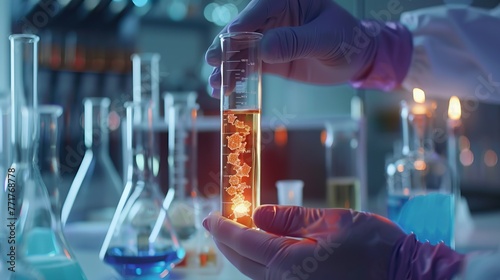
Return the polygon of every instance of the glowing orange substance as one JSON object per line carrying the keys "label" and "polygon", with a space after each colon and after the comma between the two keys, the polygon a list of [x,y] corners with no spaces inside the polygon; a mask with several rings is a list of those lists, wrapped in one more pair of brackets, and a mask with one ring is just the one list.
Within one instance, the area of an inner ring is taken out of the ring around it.
{"label": "glowing orange substance", "polygon": [[260,187],[260,110],[228,110],[223,112],[222,137],[222,214],[226,217],[250,227],[254,225],[251,219],[255,207],[259,205]]}

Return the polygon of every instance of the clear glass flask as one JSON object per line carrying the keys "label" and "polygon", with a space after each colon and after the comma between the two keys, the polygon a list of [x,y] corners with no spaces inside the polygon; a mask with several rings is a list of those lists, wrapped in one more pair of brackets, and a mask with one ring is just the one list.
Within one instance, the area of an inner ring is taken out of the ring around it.
{"label": "clear glass flask", "polygon": [[59,119],[63,111],[62,107],[58,105],[38,105],[38,112],[40,132],[40,138],[38,153],[36,159],[40,172],[43,181],[46,185],[55,218],[60,222],[61,212],[61,189],[62,183],[60,175],[59,150]]}
{"label": "clear glass flask", "polygon": [[222,33],[220,37],[222,50],[221,73],[221,173],[221,205],[222,215],[228,218],[250,227],[254,226],[252,219],[253,211],[260,203],[260,173],[261,129],[260,125],[261,113],[261,84],[262,76],[259,43],[263,34],[251,32]]}
{"label": "clear glass flask", "polygon": [[146,99],[151,99],[155,105],[153,114],[154,113],[155,118],[160,116],[159,110],[160,106],[159,80],[160,82],[159,73],[159,64],[161,57],[158,53],[136,53],[131,56],[132,63],[133,101],[135,102],[139,102]]}
{"label": "clear glass flask", "polygon": [[400,156],[393,158],[390,163],[386,165],[386,172],[388,192],[388,218],[399,224],[408,233],[413,232],[419,240],[428,241],[433,244],[443,242],[450,247],[454,247],[454,232],[455,204],[458,193],[446,160],[435,152],[432,134],[432,124],[436,104],[432,102],[409,104],[405,100],[401,104],[402,127],[403,135],[403,149]]}
{"label": "clear glass flask", "polygon": [[127,117],[126,123],[127,133],[128,161],[127,182],[104,242],[100,251],[100,259],[110,265],[124,278],[138,278],[159,279],[169,277],[171,269],[184,257],[185,253],[179,242],[167,212],[165,196],[161,192],[158,184],[159,160],[157,133],[153,130],[154,120],[154,105],[150,100],[139,102],[126,103]]}
{"label": "clear glass flask", "polygon": [[[67,235],[70,239],[71,244],[76,247],[90,246],[89,240],[79,237],[93,236],[92,241],[93,247],[99,248],[101,245],[114,213],[122,192],[123,188],[121,179],[111,160],[109,153],[109,139],[108,114],[110,103],[109,98],[85,98],[84,102],[84,120],[83,118],[85,152],[80,166],[71,185],[67,196],[62,207],[61,219]],[[88,242],[81,244],[84,239]]]}
{"label": "clear glass flask", "polygon": [[164,95],[165,117],[165,121],[168,127],[168,175],[169,189],[166,197],[168,205],[168,212],[175,230],[179,238],[185,240],[196,232],[194,213],[195,202],[197,198],[197,179],[196,168],[197,146],[196,123],[198,105],[196,101],[197,96],[196,92],[169,92]]}
{"label": "clear glass flask", "polygon": [[7,191],[15,197],[14,204],[9,205],[8,219],[11,227],[16,231],[10,249],[17,252],[16,257],[28,268],[33,269],[45,279],[87,279],[79,265],[73,257],[70,249],[65,240],[59,220],[55,218],[46,187],[41,177],[35,158],[38,149],[39,139],[39,128],[37,96],[37,44],[39,37],[32,35],[21,34],[11,36],[11,102],[12,132],[11,137],[14,154],[11,166],[7,169],[6,184]]}

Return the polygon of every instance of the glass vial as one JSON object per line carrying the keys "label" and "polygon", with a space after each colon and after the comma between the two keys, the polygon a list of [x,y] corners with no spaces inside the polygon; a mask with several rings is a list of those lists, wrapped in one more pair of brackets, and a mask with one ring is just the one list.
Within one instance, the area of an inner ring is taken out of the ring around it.
{"label": "glass vial", "polygon": [[76,246],[73,240],[78,241],[82,238],[75,238],[80,235],[95,234],[99,232],[93,241],[97,248],[101,245],[105,234],[108,228],[119,200],[123,188],[121,179],[112,162],[109,153],[109,139],[108,116],[110,102],[109,98],[87,98],[83,100],[84,108],[84,120],[83,118],[85,153],[83,159],[72,183],[62,208],[61,218],[68,236],[72,236],[71,241]]}
{"label": "glass vial", "polygon": [[185,253],[179,242],[171,223],[166,209],[166,201],[159,188],[157,175],[159,171],[159,159],[157,136],[153,128],[154,120],[154,104],[150,101],[126,103],[127,117],[126,122],[127,136],[126,143],[129,151],[127,179],[123,193],[100,251],[100,259],[110,265],[124,278],[148,277],[165,278],[169,276],[171,270],[178,262],[184,258]]}
{"label": "glass vial", "polygon": [[5,181],[8,192],[19,198],[9,211],[9,219],[16,233],[11,249],[17,252],[17,258],[28,267],[33,269],[46,279],[66,278],[77,279],[86,279],[79,265],[73,257],[70,249],[66,243],[59,220],[55,218],[46,188],[36,164],[35,156],[37,153],[39,141],[39,128],[37,93],[37,45],[39,38],[33,35],[20,34],[11,36],[11,68],[12,132],[11,137],[14,154],[13,162],[7,172],[6,181]]}
{"label": "glass vial", "polygon": [[443,242],[450,247],[454,247],[454,234],[455,202],[458,196],[458,192],[453,180],[447,161],[435,152],[432,134],[432,125],[436,104],[432,102],[409,104],[405,100],[401,104],[401,110],[403,137],[403,149],[400,156],[393,159],[386,167],[386,172],[388,192],[388,218],[399,224],[406,232],[414,232],[418,239],[424,241],[426,240],[433,244]]}
{"label": "glass vial", "polygon": [[221,73],[221,157],[221,205],[222,215],[249,227],[254,227],[252,219],[253,211],[260,203],[260,189],[261,129],[260,125],[261,113],[261,84],[262,76],[259,43],[263,34],[251,32],[221,33],[220,38],[222,50]]}

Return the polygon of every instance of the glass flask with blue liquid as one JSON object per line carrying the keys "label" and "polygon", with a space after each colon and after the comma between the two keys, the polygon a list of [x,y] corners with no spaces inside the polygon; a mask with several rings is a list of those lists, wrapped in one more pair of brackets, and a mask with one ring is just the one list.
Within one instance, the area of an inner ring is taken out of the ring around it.
{"label": "glass flask with blue liquid", "polygon": [[388,218],[400,225],[408,233],[414,233],[419,241],[435,244],[443,242],[454,249],[454,225],[456,200],[459,194],[451,171],[446,160],[436,153],[434,148],[433,129],[433,117],[436,106],[435,102],[426,102],[410,104],[404,101],[401,104],[401,111],[403,138],[403,148],[401,153],[390,160],[386,165],[386,171],[388,194],[387,208],[388,212]]}
{"label": "glass flask with blue liquid", "polygon": [[127,116],[126,120],[128,160],[127,179],[124,190],[100,251],[100,259],[114,268],[125,279],[163,279],[168,278],[173,267],[184,258],[185,252],[179,242],[168,215],[165,197],[160,191],[158,180],[160,161],[157,137],[154,126],[158,123],[155,116],[154,104],[150,101],[144,100],[140,102],[130,102],[126,104]]}

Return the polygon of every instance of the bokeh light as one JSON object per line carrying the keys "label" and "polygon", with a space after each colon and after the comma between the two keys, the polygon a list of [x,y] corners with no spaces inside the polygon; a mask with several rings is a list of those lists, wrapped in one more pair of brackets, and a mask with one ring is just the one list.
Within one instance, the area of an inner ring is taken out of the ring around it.
{"label": "bokeh light", "polygon": [[138,7],[143,7],[147,4],[149,0],[132,0],[133,4]]}
{"label": "bokeh light", "polygon": [[465,149],[460,152],[460,161],[463,166],[471,166],[474,161],[474,155],[471,150],[467,149]]}
{"label": "bokeh light", "polygon": [[462,150],[466,150],[470,149],[470,143],[469,139],[465,136],[460,136],[459,139],[459,149]]}
{"label": "bokeh light", "polygon": [[237,15],[239,11],[237,6],[232,3],[227,3],[222,5],[215,3],[209,3],[204,9],[204,17],[209,21],[219,26],[225,26]]}
{"label": "bokeh light", "polygon": [[187,15],[188,11],[188,8],[185,2],[181,0],[174,0],[176,1],[172,1],[168,7],[167,13],[172,20],[176,21],[180,21],[184,19]]}
{"label": "bokeh light", "polygon": [[484,161],[485,165],[489,167],[495,167],[498,161],[498,157],[496,152],[490,149],[489,149],[485,152],[484,157]]}

